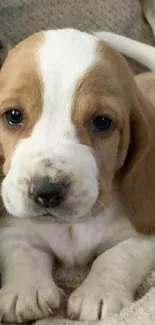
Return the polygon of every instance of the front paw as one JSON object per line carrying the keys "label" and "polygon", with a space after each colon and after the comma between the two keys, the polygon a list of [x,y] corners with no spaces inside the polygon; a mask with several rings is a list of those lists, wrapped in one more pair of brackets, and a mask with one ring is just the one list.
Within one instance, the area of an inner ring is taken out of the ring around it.
{"label": "front paw", "polygon": [[29,285],[24,284],[19,287],[19,284],[9,285],[4,286],[0,291],[0,317],[3,322],[14,323],[12,322],[21,323],[26,322],[32,320],[40,319],[48,316],[52,314],[55,309],[59,308],[61,300],[61,296],[63,295],[63,290],[58,288],[55,283],[51,282],[47,285],[46,280],[45,282],[46,284],[44,286],[44,280],[40,278],[40,283],[36,285],[36,284]]}
{"label": "front paw", "polygon": [[109,288],[111,287],[105,289],[102,285],[97,285],[91,284],[89,285],[84,283],[70,295],[68,303],[68,314],[69,318],[79,320],[102,320],[107,317],[120,312],[121,309],[127,306],[132,303],[133,299],[131,294],[123,290],[118,290],[115,288]]}

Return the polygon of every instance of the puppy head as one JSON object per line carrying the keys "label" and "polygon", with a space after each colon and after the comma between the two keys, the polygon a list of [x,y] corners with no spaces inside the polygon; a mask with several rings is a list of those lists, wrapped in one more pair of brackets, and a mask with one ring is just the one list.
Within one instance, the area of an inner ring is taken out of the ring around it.
{"label": "puppy head", "polygon": [[111,201],[116,175],[122,175],[123,179],[132,172],[142,158],[148,143],[147,124],[140,94],[136,87],[131,73],[123,58],[104,43],[94,36],[75,30],[68,29],[43,32],[32,36],[20,44],[8,55],[0,74],[0,136],[1,150],[4,161],[3,170],[5,176],[2,185],[2,198],[7,211],[13,215],[20,217],[33,217],[50,215],[60,220],[70,221],[78,219],[91,211],[98,211],[109,205]]}

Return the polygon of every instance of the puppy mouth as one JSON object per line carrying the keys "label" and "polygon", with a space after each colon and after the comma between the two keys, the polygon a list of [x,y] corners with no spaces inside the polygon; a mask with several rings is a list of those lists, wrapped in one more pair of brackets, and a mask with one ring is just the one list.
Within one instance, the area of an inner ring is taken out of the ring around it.
{"label": "puppy mouth", "polygon": [[65,201],[60,205],[54,204],[56,205],[51,208],[50,207],[42,208],[42,212],[41,209],[37,215],[38,207],[37,205],[33,206],[34,210],[35,213],[32,213],[30,218],[35,219],[33,218],[40,220],[50,220],[54,222],[63,223],[71,223],[80,220],[85,216],[89,214],[90,216],[90,213],[91,207],[90,207],[84,211],[84,213],[80,210],[79,209],[80,204],[78,200],[77,201],[71,204]]}
{"label": "puppy mouth", "polygon": [[[29,193],[29,186],[23,193],[23,188],[19,187],[16,190],[16,196],[9,195],[8,191],[2,192],[3,201],[6,211],[11,215],[15,217],[32,219],[44,220],[49,219],[55,222],[73,222],[80,219],[89,214],[94,204],[95,198],[93,197],[91,198],[91,194],[88,189],[79,190],[79,186],[74,189],[73,183],[69,182],[65,186],[61,187],[61,196],[57,194],[56,188],[53,197],[47,197],[47,203],[45,195],[43,197],[44,191],[42,193],[41,191],[42,197],[39,194],[36,198],[33,191],[31,189],[31,196]],[[15,203],[16,199],[18,201]]]}

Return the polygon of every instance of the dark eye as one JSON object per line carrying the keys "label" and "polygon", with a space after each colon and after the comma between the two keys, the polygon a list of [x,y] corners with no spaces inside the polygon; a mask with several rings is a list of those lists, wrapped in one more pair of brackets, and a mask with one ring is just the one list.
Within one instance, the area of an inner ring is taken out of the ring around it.
{"label": "dark eye", "polygon": [[108,117],[103,115],[97,115],[99,116],[95,116],[91,121],[91,125],[92,131],[105,132],[107,132],[110,128],[112,124],[112,120]]}
{"label": "dark eye", "polygon": [[11,109],[5,112],[5,117],[9,125],[13,126],[17,126],[22,124],[23,120],[23,114],[20,109]]}

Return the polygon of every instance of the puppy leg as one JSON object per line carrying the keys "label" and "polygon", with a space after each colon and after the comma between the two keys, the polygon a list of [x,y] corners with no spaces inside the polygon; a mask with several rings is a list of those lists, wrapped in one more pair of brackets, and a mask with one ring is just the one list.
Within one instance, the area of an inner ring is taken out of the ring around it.
{"label": "puppy leg", "polygon": [[68,303],[68,313],[69,317],[82,320],[99,320],[118,312],[124,307],[127,306],[133,302],[135,291],[142,281],[143,277],[151,270],[155,262],[155,239],[139,237],[137,238],[132,238],[125,241],[110,249],[98,257],[93,264],[90,273],[80,287],[73,292],[70,297]]}
{"label": "puppy leg", "polygon": [[52,262],[50,257],[43,247],[41,242],[37,242],[33,245],[28,234],[28,237],[22,230],[13,228],[5,228],[1,231],[0,242],[0,254],[2,270],[2,287],[0,291],[0,316],[3,322],[17,322],[19,323],[42,318],[51,315],[54,309],[59,307],[61,290],[56,285],[52,277]]}

